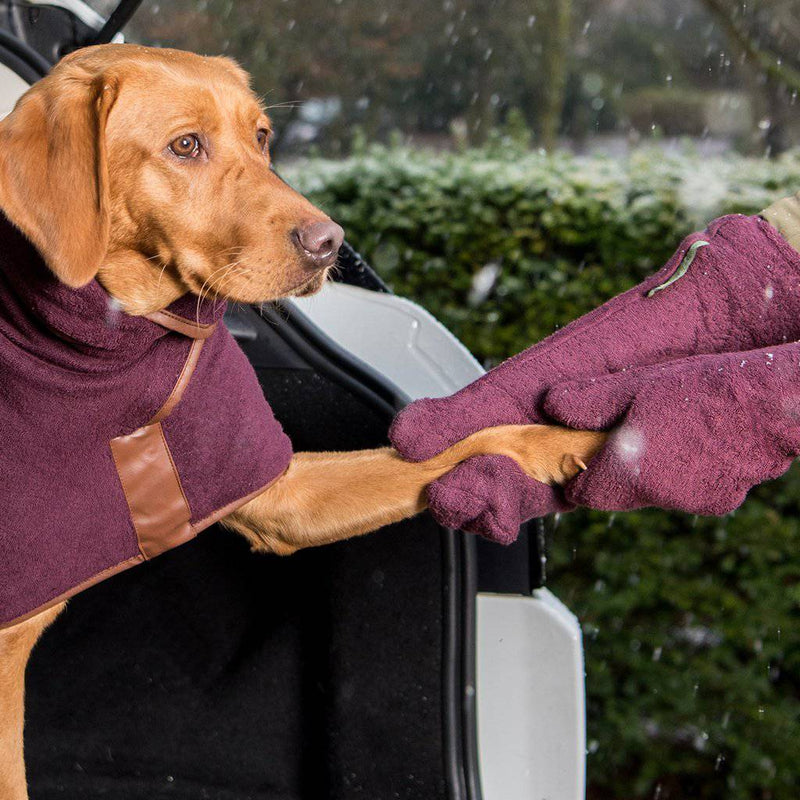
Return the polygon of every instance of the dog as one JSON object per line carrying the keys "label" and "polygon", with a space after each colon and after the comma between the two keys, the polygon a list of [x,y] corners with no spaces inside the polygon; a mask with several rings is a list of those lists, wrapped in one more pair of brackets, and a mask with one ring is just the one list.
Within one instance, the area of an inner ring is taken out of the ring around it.
{"label": "dog", "polygon": [[[213,296],[251,304],[317,292],[334,266],[344,233],[330,218],[280,180],[269,165],[270,121],[251,89],[247,74],[231,59],[129,45],[102,45],[77,51],[63,59],[49,75],[32,87],[0,125],[0,211],[40,256],[51,280],[68,295],[96,282],[126,321],[153,320],[177,331],[183,324],[168,308],[187,296],[198,303],[213,289]],[[255,551],[289,555],[297,550],[358,536],[421,512],[426,506],[426,486],[462,461],[478,454],[504,454],[516,460],[531,478],[560,485],[579,471],[603,445],[605,435],[543,425],[491,427],[464,440],[427,462],[405,463],[392,448],[346,453],[298,453],[259,491],[216,513],[223,525],[246,537]],[[27,796],[23,743],[25,667],[35,642],[66,605],[62,594],[0,628],[0,799],[24,800]],[[159,415],[174,407],[196,362],[202,327],[198,319],[186,364]],[[146,430],[156,430],[160,423],[152,419]]]}

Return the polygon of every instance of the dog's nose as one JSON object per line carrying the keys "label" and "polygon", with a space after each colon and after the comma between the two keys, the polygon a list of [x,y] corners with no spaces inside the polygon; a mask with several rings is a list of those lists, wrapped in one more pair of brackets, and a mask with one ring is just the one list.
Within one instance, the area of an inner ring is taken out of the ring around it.
{"label": "dog's nose", "polygon": [[312,263],[315,268],[325,268],[331,266],[335,261],[339,250],[344,240],[344,230],[332,220],[321,222],[315,222],[305,226],[295,229],[295,237],[304,256]]}

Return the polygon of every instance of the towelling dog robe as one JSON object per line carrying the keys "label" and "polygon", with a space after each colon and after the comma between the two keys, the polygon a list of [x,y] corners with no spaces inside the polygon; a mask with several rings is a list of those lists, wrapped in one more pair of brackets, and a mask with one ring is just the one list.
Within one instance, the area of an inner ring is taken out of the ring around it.
{"label": "towelling dog robe", "polygon": [[185,542],[262,491],[284,472],[291,458],[291,444],[271,412],[250,364],[220,320],[224,305],[205,302],[198,312],[198,298],[190,294],[147,318],[124,315],[97,281],[75,291],[56,281],[30,243],[4,219],[0,217],[0,628],[21,621],[101,580]]}

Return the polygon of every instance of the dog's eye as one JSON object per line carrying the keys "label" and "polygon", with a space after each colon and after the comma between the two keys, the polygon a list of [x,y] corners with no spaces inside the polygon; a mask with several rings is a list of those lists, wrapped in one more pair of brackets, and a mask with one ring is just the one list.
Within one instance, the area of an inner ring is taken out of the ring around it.
{"label": "dog's eye", "polygon": [[195,158],[201,153],[201,146],[198,135],[192,134],[187,134],[179,137],[172,141],[168,148],[178,157],[184,159]]}
{"label": "dog's eye", "polygon": [[262,129],[258,129],[256,136],[258,144],[262,152],[266,152],[269,141],[270,135],[269,131],[266,129],[260,128]]}

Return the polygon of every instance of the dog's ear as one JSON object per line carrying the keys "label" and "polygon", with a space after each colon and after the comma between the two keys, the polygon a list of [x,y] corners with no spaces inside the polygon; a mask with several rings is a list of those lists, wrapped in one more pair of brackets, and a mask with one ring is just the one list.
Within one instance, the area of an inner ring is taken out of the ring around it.
{"label": "dog's ear", "polygon": [[15,108],[0,124],[0,209],[31,240],[55,275],[70,287],[81,287],[94,278],[107,252],[110,222],[108,171],[105,136],[106,120],[118,93],[117,82],[80,70],[56,68],[53,73],[36,84],[20,99]]}

